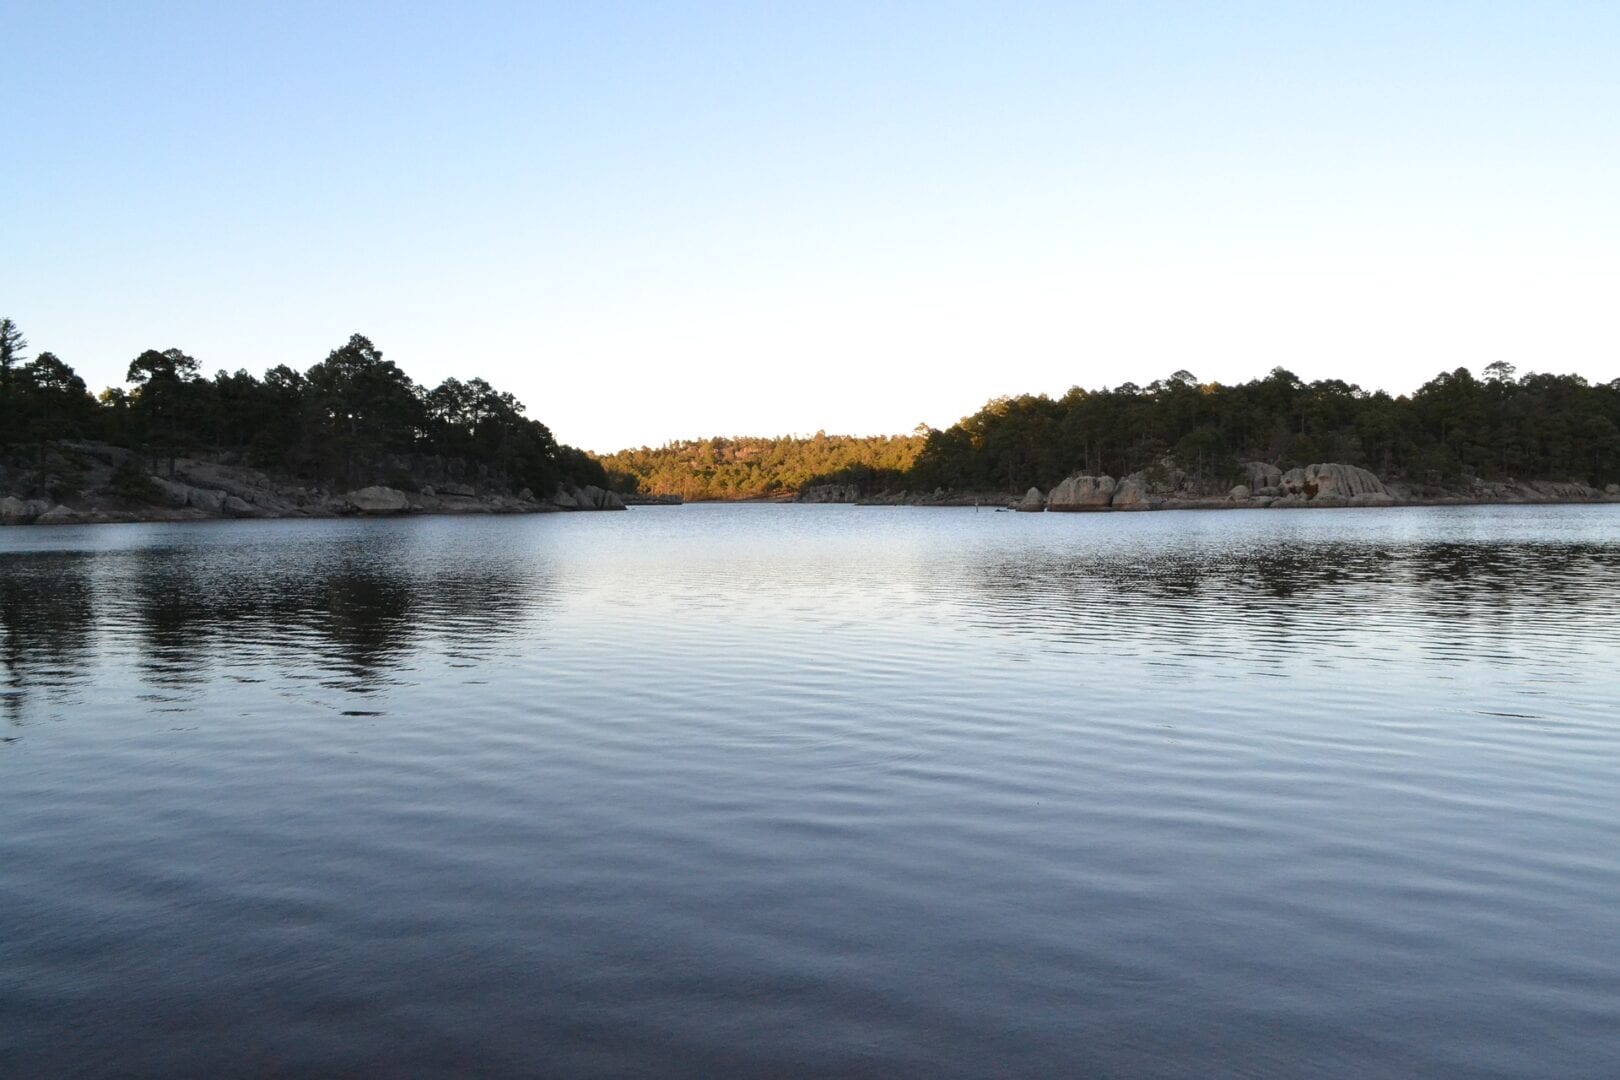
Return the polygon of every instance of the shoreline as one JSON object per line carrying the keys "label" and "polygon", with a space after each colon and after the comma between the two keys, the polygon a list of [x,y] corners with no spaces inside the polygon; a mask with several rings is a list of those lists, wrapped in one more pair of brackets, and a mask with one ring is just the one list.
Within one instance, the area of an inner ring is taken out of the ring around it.
{"label": "shoreline", "polygon": [[128,451],[102,444],[59,444],[51,472],[35,467],[33,476],[14,468],[12,486],[24,494],[8,494],[0,482],[0,526],[153,523],[249,519],[304,519],[429,515],[519,514],[625,510],[625,503],[617,493],[588,484],[580,488],[566,483],[543,499],[525,487],[514,494],[468,478],[395,471],[387,481],[344,490],[327,484],[311,484],[243,465],[199,458],[177,458],[166,472],[147,472]]}
{"label": "shoreline", "polygon": [[[1020,507],[1018,497],[1006,494],[967,496],[946,495],[911,498],[881,497],[834,501],[780,497],[683,501],[673,497],[621,496],[595,489],[576,493],[560,492],[553,500],[523,499],[498,494],[442,495],[404,492],[386,488],[369,488],[301,506],[261,506],[205,508],[192,505],[161,507],[73,507],[60,503],[41,509],[47,500],[22,501],[10,496],[0,498],[0,527],[136,524],[175,524],[246,520],[336,520],[479,516],[517,516],[665,506],[755,505],[759,506],[840,505],[856,508],[979,509],[994,512],[1073,514],[1129,514],[1174,511],[1228,511],[1434,508],[1456,506],[1543,506],[1620,505],[1620,495],[1606,493],[1539,497],[1464,494],[1402,497],[1385,502],[1356,504],[1343,500],[1235,500],[1229,497],[1165,498],[1134,506]],[[20,516],[13,511],[19,503],[26,508]]]}
{"label": "shoreline", "polygon": [[[1396,510],[1407,508],[1490,506],[1620,506],[1620,497],[1605,496],[1596,498],[1551,498],[1542,500],[1458,497],[1414,499],[1385,504],[1352,506],[1346,503],[1303,503],[1265,506],[1224,500],[1168,500],[1160,505],[1128,508],[1104,506],[1075,509],[1020,511],[1011,497],[998,502],[933,501],[899,502],[865,500],[847,503],[800,502],[792,499],[757,499],[630,502],[627,509],[654,506],[811,505],[843,505],[855,508],[962,509],[974,508],[992,512],[1072,514],[1132,514],[1182,511],[1197,512],[1276,510]],[[391,512],[320,510],[300,510],[279,513],[213,514],[194,509],[108,510],[72,511],[72,516],[30,521],[0,521],[0,528],[51,527],[130,524],[199,524],[230,521],[363,520],[445,517],[538,515],[589,511],[536,502],[514,506],[515,500],[500,498],[466,500],[466,505],[419,505]]]}
{"label": "shoreline", "polygon": [[500,507],[482,503],[464,508],[444,506],[431,508],[419,507],[390,513],[325,511],[239,514],[211,514],[200,511],[172,510],[131,511],[109,510],[72,511],[73,516],[49,520],[15,521],[0,521],[0,528],[43,528],[94,525],[137,524],[196,524],[241,521],[341,520],[479,516],[517,516],[541,514],[584,512],[545,504],[516,508]]}
{"label": "shoreline", "polygon": [[[1372,509],[1398,509],[1407,507],[1490,506],[1620,505],[1620,496],[1579,497],[1532,499],[1457,496],[1407,499],[1388,503],[1354,504],[1336,501],[1260,504],[1215,498],[1167,500],[1157,505],[1134,507],[1043,508],[1039,511],[1019,511],[1016,498],[996,504],[982,503],[978,507],[999,512],[1003,510],[1023,513],[1040,512],[1058,514],[1125,514],[1179,511],[1220,511]],[[849,505],[868,507],[900,506],[922,508],[953,508],[974,507],[973,503],[951,502],[887,502],[863,500]]]}
{"label": "shoreline", "polygon": [[1118,480],[1111,476],[1076,473],[1044,492],[1035,486],[1024,492],[949,491],[940,487],[929,493],[891,492],[864,496],[854,484],[813,485],[798,492],[798,501],[874,505],[975,505],[1025,512],[1093,513],[1174,510],[1376,508],[1396,506],[1620,504],[1620,482],[1600,487],[1577,481],[1512,479],[1489,481],[1477,477],[1450,485],[1395,479],[1386,482],[1368,470],[1350,464],[1325,462],[1283,470],[1267,462],[1249,462],[1243,467],[1249,481],[1224,489],[1186,474],[1167,459],[1158,474],[1143,469]]}

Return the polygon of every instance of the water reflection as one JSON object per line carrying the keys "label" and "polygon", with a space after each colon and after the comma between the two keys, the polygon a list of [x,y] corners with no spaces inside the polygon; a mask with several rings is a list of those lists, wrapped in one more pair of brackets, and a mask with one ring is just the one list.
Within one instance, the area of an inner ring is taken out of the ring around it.
{"label": "water reflection", "polygon": [[[638,568],[662,583],[647,594],[713,620],[719,634],[745,609],[754,621],[824,619],[835,627],[856,614],[860,595],[944,606],[950,620],[996,637],[1054,649],[1180,663],[1216,657],[1247,673],[1265,673],[1308,653],[1322,664],[1376,662],[1404,637],[1439,659],[1510,646],[1530,659],[1560,650],[1611,651],[1620,636],[1607,596],[1620,574],[1620,546],[1588,541],[1361,538],[1267,538],[1239,515],[1229,533],[1161,531],[1145,538],[1101,530],[1079,542],[1032,535],[963,547],[940,542],[949,533],[927,520],[849,575],[849,552],[809,535],[801,552],[748,548],[749,559],[695,554]],[[113,550],[0,553],[0,661],[4,666],[3,710],[13,724],[21,722],[31,700],[52,713],[71,703],[104,649],[126,658],[154,709],[184,708],[217,680],[276,681],[364,695],[395,685],[429,660],[475,669],[502,649],[544,648],[536,619],[559,600],[559,565],[571,565],[576,588],[595,583],[597,600],[625,572],[575,551],[563,558],[493,535],[374,530],[325,534],[315,525],[301,534],[174,541]],[[633,613],[614,625],[599,611],[600,625],[620,634],[624,652],[656,640],[638,636]],[[1573,630],[1574,645],[1537,632]],[[624,546],[620,558],[646,558],[644,548]]]}
{"label": "water reflection", "polygon": [[128,658],[147,689],[141,697],[159,710],[181,706],[225,674],[242,681],[313,680],[325,687],[354,693],[373,692],[429,654],[476,659],[515,635],[534,634],[536,617],[550,601],[550,571],[544,559],[445,554],[388,535],[361,541],[264,547],[257,545],[157,546],[115,553],[67,552],[0,554],[0,658],[5,674],[3,708],[13,723],[20,723],[30,694],[51,708],[70,703],[105,648]]}
{"label": "water reflection", "polygon": [[[1620,620],[1615,620],[1609,591],[1620,576],[1620,547],[1590,543],[1440,543],[1395,545],[1324,542],[1305,546],[1276,544],[1229,552],[1183,547],[1077,554],[1048,550],[1015,552],[972,568],[963,577],[971,592],[964,596],[958,579],[933,574],[927,591],[935,600],[964,607],[978,624],[999,634],[1105,646],[1115,652],[1297,653],[1323,649],[1344,660],[1377,650],[1368,637],[1381,631],[1451,642],[1514,637],[1519,648],[1611,647],[1620,643]],[[1536,629],[1564,628],[1573,635],[1567,644],[1522,635]]]}
{"label": "water reflection", "polygon": [[1027,516],[803,506],[690,508],[513,520],[318,522],[0,533],[0,637],[14,744],[0,748],[0,886],[10,918],[0,942],[0,1071],[24,1075],[223,1075],[251,1059],[270,1071],[338,1075],[985,1075],[1620,1075],[1620,874],[1617,575],[1620,532],[1611,508],[1531,508],[1490,519],[1436,511],[1259,515]]}
{"label": "water reflection", "polygon": [[95,620],[88,555],[20,555],[0,560],[0,661],[5,676],[0,691],[0,708],[11,725],[21,722],[29,694],[39,695],[55,707],[74,702],[75,689],[86,676],[85,660],[91,648]]}

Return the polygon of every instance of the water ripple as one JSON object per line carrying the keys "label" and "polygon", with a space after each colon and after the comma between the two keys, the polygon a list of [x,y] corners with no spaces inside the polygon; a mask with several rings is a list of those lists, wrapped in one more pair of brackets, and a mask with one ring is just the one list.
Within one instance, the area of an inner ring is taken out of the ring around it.
{"label": "water ripple", "polygon": [[0,1074],[208,1073],[1445,1076],[1602,1077],[1620,1074],[1620,680],[1620,519],[1612,507],[1116,515],[1027,515],[842,507],[703,506],[528,518],[238,523],[0,531]]}

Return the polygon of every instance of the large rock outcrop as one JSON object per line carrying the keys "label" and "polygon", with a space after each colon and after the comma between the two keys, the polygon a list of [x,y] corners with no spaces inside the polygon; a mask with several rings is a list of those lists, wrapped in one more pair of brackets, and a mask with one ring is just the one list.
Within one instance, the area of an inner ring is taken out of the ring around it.
{"label": "large rock outcrop", "polygon": [[299,514],[320,500],[304,486],[288,483],[274,484],[264,475],[253,470],[200,461],[182,461],[177,474],[189,484],[188,505],[211,514],[229,514],[226,502],[232,496],[255,507],[257,514],[273,516],[290,516]]}
{"label": "large rock outcrop", "polygon": [[10,495],[0,499],[0,525],[19,525],[31,523],[51,509],[50,504],[41,500],[23,500]]}
{"label": "large rock outcrop", "polygon": [[1113,477],[1077,474],[1062,481],[1052,489],[1047,502],[1047,508],[1053,511],[1077,511],[1098,510],[1106,508],[1111,504],[1116,490],[1116,482]]}
{"label": "large rock outcrop", "polygon": [[1388,490],[1375,474],[1356,466],[1337,463],[1320,463],[1290,470],[1282,474],[1277,486],[1284,496],[1299,496],[1311,502],[1327,505],[1327,500],[1342,500],[1347,504],[1357,496],[1390,496]]}
{"label": "large rock outcrop", "polygon": [[[241,463],[240,456],[223,452],[213,457],[152,461],[122,448],[92,442],[61,442],[21,458],[0,454],[0,525],[66,522],[189,521],[201,519],[319,517],[346,515],[382,516],[412,513],[541,513],[560,508],[526,490],[514,499],[495,477],[487,487],[473,488],[468,477],[445,473],[445,463],[434,458],[404,457],[376,464],[379,474],[402,479],[369,486],[363,478],[353,481],[354,490],[334,489],[293,476],[271,474]],[[623,509],[624,503],[617,494],[595,487],[570,488],[565,501],[574,509]],[[430,479],[442,489],[436,494],[432,485],[416,483]]]}
{"label": "large rock outcrop", "polygon": [[396,489],[378,485],[351,491],[341,498],[351,511],[365,515],[401,514],[409,511],[410,505],[409,500],[405,493]]}
{"label": "large rock outcrop", "polygon": [[795,501],[803,503],[831,503],[840,504],[857,502],[860,498],[860,491],[855,484],[821,484],[805,487],[798,492]]}
{"label": "large rock outcrop", "polygon": [[40,525],[71,524],[82,522],[83,518],[81,514],[63,505],[58,504],[35,519],[34,524]]}
{"label": "large rock outcrop", "polygon": [[626,510],[625,504],[617,493],[591,485],[581,488],[562,487],[552,498],[552,504],[562,509],[579,510]]}
{"label": "large rock outcrop", "polygon": [[150,489],[162,504],[176,510],[188,506],[191,488],[185,484],[161,477],[154,476],[150,478]]}
{"label": "large rock outcrop", "polygon": [[188,505],[209,514],[216,515],[223,513],[228,500],[247,505],[240,499],[221,490],[191,487],[188,490]]}
{"label": "large rock outcrop", "polygon": [[1247,485],[1252,491],[1257,492],[1269,489],[1275,491],[1280,485],[1282,473],[1278,467],[1267,462],[1252,461],[1244,463]]}
{"label": "large rock outcrop", "polygon": [[1529,486],[1542,497],[1550,501],[1595,501],[1602,497],[1602,493],[1597,489],[1581,483],[1552,481],[1532,481]]}
{"label": "large rock outcrop", "polygon": [[229,492],[215,488],[195,486],[178,480],[155,476],[151,478],[152,491],[162,504],[173,509],[193,508],[211,516],[219,516],[224,513],[226,502],[233,496]]}
{"label": "large rock outcrop", "polygon": [[1039,512],[1045,510],[1045,500],[1039,488],[1032,486],[1014,508],[1023,512]]}
{"label": "large rock outcrop", "polygon": [[1127,510],[1145,510],[1154,508],[1150,496],[1149,483],[1143,473],[1137,472],[1129,475],[1120,481],[1114,493],[1111,505],[1116,509]]}

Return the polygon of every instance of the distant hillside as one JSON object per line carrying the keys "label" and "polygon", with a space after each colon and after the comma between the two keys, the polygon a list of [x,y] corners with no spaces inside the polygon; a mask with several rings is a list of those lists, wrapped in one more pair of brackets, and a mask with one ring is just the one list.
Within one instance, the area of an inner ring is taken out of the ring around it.
{"label": "distant hillside", "polygon": [[792,495],[809,482],[855,483],[865,490],[879,490],[902,482],[924,444],[923,435],[861,437],[819,434],[809,437],[734,437],[672,442],[661,447],[624,450],[597,458],[608,474],[610,484],[621,490],[655,494],[675,494],[692,501],[763,498]]}

